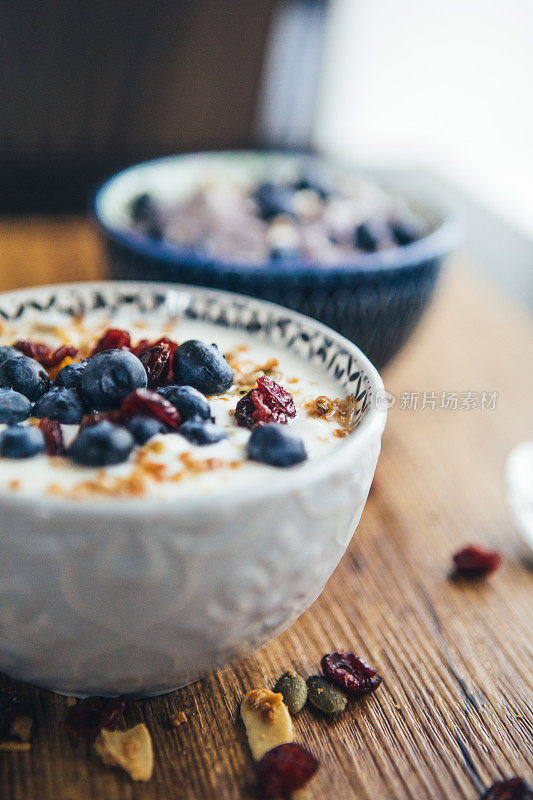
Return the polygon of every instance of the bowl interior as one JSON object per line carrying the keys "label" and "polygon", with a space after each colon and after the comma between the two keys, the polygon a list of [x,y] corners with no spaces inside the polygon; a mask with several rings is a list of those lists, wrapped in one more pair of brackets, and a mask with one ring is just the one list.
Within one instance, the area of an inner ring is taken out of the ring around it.
{"label": "bowl interior", "polygon": [[[208,256],[194,248],[185,247],[173,242],[151,240],[140,232],[132,228],[129,210],[132,200],[142,193],[152,194],[165,205],[172,205],[184,200],[207,180],[217,176],[246,184],[253,182],[275,178],[293,180],[300,174],[303,164],[317,160],[316,156],[275,152],[249,151],[214,151],[170,156],[135,165],[117,174],[101,187],[95,198],[95,215],[108,234],[137,250],[163,257],[196,261],[202,259],[224,265],[229,259]],[[349,263],[354,268],[361,266],[365,268],[402,266],[407,262],[419,259],[422,253],[426,256],[439,256],[449,251],[456,237],[455,225],[448,219],[448,215],[433,208],[425,201],[417,201],[416,196],[398,190],[392,181],[387,190],[402,197],[414,211],[426,220],[428,227],[427,235],[409,245],[373,253],[363,253],[351,255]],[[347,173],[347,168],[328,160],[331,170],[342,182]],[[294,259],[293,269],[299,266],[309,266],[313,262]],[[377,183],[385,188],[387,181],[380,177]],[[269,271],[276,267],[269,262]]]}
{"label": "bowl interior", "polygon": [[273,478],[273,487],[277,480],[282,487],[295,479],[304,483],[314,470],[326,468],[328,459],[336,462],[345,455],[353,458],[353,449],[362,446],[366,436],[379,437],[384,426],[386,413],[378,406],[385,388],[375,368],[356,346],[322,324],[277,305],[231,293],[175,284],[122,282],[118,281],[72,284],[20,290],[0,295],[0,318],[13,323],[27,314],[54,312],[74,317],[98,309],[115,310],[127,306],[140,314],[160,311],[163,322],[169,318],[182,317],[207,321],[223,327],[241,330],[248,335],[271,342],[274,349],[278,346],[292,352],[331,376],[338,385],[340,393],[356,395],[357,403],[354,431],[322,458],[307,462],[289,475]]}

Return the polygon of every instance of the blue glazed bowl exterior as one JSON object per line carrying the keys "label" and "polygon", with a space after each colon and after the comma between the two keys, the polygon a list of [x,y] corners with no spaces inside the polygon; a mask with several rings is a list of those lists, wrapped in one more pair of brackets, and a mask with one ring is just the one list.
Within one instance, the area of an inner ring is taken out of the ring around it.
{"label": "blue glazed bowl exterior", "polygon": [[[114,279],[165,281],[223,289],[278,303],[316,319],[337,331],[355,343],[379,369],[386,365],[405,343],[416,327],[434,292],[443,261],[457,241],[456,225],[449,219],[441,219],[432,233],[415,243],[396,249],[392,254],[374,253],[362,255],[356,262],[331,266],[315,265],[295,260],[256,266],[222,260],[169,243],[154,241],[133,231],[120,230],[108,224],[101,212],[99,199],[113,178],[97,194],[95,204],[96,217],[106,246],[110,276]],[[202,158],[204,154],[190,154],[179,158]],[[165,159],[150,163],[164,165]]]}

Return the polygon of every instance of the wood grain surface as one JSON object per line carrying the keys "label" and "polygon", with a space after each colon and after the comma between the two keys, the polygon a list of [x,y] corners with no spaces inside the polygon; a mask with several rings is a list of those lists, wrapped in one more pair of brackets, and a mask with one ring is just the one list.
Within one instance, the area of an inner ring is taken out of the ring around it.
{"label": "wood grain surface", "polygon": [[[0,753],[0,799],[7,800],[232,800],[252,797],[252,766],[237,706],[248,688],[272,685],[280,673],[291,667],[306,675],[317,672],[321,654],[340,648],[351,649],[377,668],[385,680],[379,690],[332,721],[304,710],[295,722],[296,737],[318,756],[322,766],[310,786],[310,800],[473,800],[496,778],[518,774],[531,778],[533,731],[531,677],[532,577],[523,560],[520,540],[505,504],[503,472],[505,457],[514,444],[531,435],[531,329],[518,310],[508,307],[465,267],[458,264],[447,273],[436,300],[412,341],[383,377],[397,401],[389,416],[375,484],[353,542],[319,600],[283,635],[240,663],[227,667],[189,687],[161,698],[128,702],[126,725],[145,721],[154,739],[156,765],[149,784],[135,784],[120,770],[102,766],[89,746],[70,739],[62,728],[68,700],[29,686],[22,689],[32,698],[37,723],[30,753]],[[0,223],[1,289],[55,281],[94,278],[101,274],[102,260],[94,233],[85,221],[34,221]],[[499,549],[505,558],[501,570],[488,580],[472,583],[449,580],[450,555],[470,540]],[[499,392],[495,410],[431,409],[431,393],[453,392]],[[402,392],[420,392],[417,410],[402,408]],[[168,717],[183,709],[188,721],[172,729]],[[420,409],[426,391],[426,409]]]}

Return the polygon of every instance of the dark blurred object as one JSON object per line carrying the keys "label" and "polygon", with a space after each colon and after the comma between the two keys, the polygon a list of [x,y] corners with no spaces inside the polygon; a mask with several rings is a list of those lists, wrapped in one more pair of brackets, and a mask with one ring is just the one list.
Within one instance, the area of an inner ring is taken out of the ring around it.
{"label": "dark blurred object", "polygon": [[254,0],[250,4],[234,0],[171,0],[159,4],[148,0],[74,0],[65,4],[54,0],[20,0],[0,3],[0,47],[1,53],[0,212],[83,210],[93,189],[107,176],[129,163],[171,152],[194,149],[251,146],[265,50],[276,0]]}

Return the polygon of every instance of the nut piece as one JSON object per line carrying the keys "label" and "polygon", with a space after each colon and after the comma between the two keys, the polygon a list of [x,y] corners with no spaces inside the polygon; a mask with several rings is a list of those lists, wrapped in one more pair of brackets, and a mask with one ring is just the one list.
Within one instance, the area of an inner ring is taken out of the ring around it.
{"label": "nut piece", "polygon": [[307,678],[308,697],[309,701],[317,708],[324,713],[330,715],[337,714],[343,711],[347,702],[347,696],[341,689],[331,683],[321,675],[314,675]]}
{"label": "nut piece", "polygon": [[105,764],[113,766],[119,766],[125,770],[134,781],[148,781],[152,775],[153,767],[153,751],[151,738],[144,722],[126,731],[112,731],[103,729],[95,741],[94,745],[97,752]]}
{"label": "nut piece", "polygon": [[265,753],[281,744],[291,743],[293,739],[292,721],[287,708],[283,702],[283,697],[281,693],[275,693],[267,689],[255,689],[247,693],[241,704],[241,716],[245,725],[250,749],[255,760],[259,761]]}
{"label": "nut piece", "polygon": [[187,721],[187,714],[182,710],[170,717],[170,724],[176,728]]}
{"label": "nut piece", "polygon": [[278,680],[274,688],[274,692],[279,692],[283,695],[283,700],[291,715],[295,715],[299,713],[306,704],[308,692],[306,684],[303,678],[294,671],[287,671]]}

